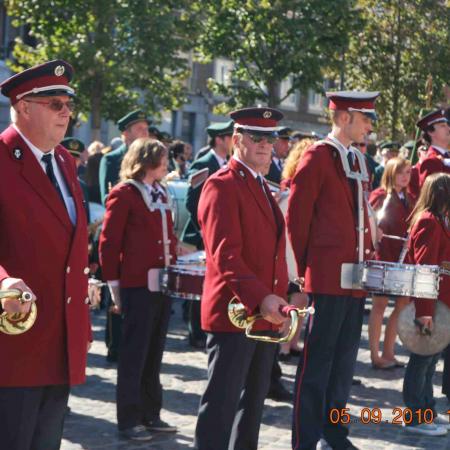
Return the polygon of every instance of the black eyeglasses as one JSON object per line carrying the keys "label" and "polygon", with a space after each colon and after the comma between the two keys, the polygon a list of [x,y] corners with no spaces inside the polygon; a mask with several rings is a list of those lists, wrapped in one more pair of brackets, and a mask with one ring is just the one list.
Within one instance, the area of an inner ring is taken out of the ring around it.
{"label": "black eyeglasses", "polygon": [[264,134],[257,134],[247,133],[248,132],[244,133],[255,143],[259,143],[263,141],[265,139],[268,143],[273,144],[278,138],[277,136]]}
{"label": "black eyeglasses", "polygon": [[53,99],[47,102],[45,101],[39,101],[33,100],[25,99],[23,100],[29,103],[35,103],[43,105],[48,106],[48,108],[52,110],[52,111],[59,112],[66,106],[71,113],[75,110],[75,102],[72,100],[65,102],[62,101],[57,99]]}

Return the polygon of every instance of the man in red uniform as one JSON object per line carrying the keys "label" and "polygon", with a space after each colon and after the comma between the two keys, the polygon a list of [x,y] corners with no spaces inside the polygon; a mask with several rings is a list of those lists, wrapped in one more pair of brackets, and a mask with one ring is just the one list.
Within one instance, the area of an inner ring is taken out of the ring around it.
{"label": "man in red uniform", "polygon": [[[87,262],[87,226],[82,194],[72,156],[59,143],[65,134],[73,107],[74,90],[69,86],[73,71],[71,66],[62,60],[55,60],[26,70],[0,83],[1,93],[10,98],[12,123],[0,136],[0,289],[16,288],[31,291],[37,307],[37,318],[33,328],[19,335],[0,334],[0,423],[1,447],[10,450],[59,450],[70,386],[84,382],[88,342],[91,338],[87,292],[88,273]],[[4,298],[1,303],[4,312],[29,311],[31,303],[20,304],[19,300]]]}
{"label": "man in red uniform", "polygon": [[256,341],[246,338],[243,330],[235,327],[229,320],[227,313],[228,302],[234,297],[244,304],[250,314],[261,313],[265,320],[258,321],[255,330],[274,333],[285,319],[279,312],[280,306],[286,305],[285,299],[288,283],[285,253],[284,219],[261,174],[262,170],[269,164],[277,123],[283,116],[278,110],[263,107],[241,109],[230,114],[235,123],[232,139],[234,153],[227,167],[218,171],[207,180],[201,194],[198,210],[198,217],[205,245],[207,266],[201,305],[201,327],[207,332],[208,378],[206,389],[201,399],[195,436],[195,449],[200,450],[249,450],[257,448],[259,431],[264,401],[269,388],[270,375],[277,344]]}
{"label": "man in red uniform", "polygon": [[316,311],[309,321],[302,360],[297,371],[292,441],[294,450],[313,450],[322,435],[333,449],[355,449],[347,438],[348,430],[340,424],[332,425],[329,420],[331,410],[344,408],[348,398],[359,344],[364,308],[364,292],[360,290],[342,289],[341,284],[341,268],[344,263],[356,263],[368,258],[372,251],[366,204],[362,202],[359,209],[359,187],[357,181],[346,177],[344,169],[347,165],[351,170],[362,171],[355,159],[364,164],[361,153],[349,145],[353,142],[363,142],[372,129],[372,121],[375,117],[374,104],[378,92],[329,92],[332,127],[331,132],[326,139],[315,144],[304,154],[292,182],[288,208],[287,225],[297,265],[298,276],[305,279],[305,288]]}
{"label": "man in red uniform", "polygon": [[417,126],[422,130],[423,136],[423,140],[429,144],[429,148],[425,157],[418,167],[419,179],[420,188],[422,186],[427,176],[439,172],[450,173],[450,154],[449,150],[450,140],[450,129],[448,120],[445,109],[438,109],[424,116],[417,122]]}

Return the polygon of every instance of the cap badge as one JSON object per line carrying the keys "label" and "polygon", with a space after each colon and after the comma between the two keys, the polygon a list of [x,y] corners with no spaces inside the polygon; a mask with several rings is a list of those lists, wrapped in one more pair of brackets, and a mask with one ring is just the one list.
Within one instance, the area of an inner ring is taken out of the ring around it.
{"label": "cap badge", "polygon": [[78,142],[74,141],[73,140],[70,144],[70,149],[73,150],[78,150],[79,146]]}
{"label": "cap badge", "polygon": [[13,154],[15,159],[20,160],[22,159],[22,154],[23,156],[22,150],[19,148],[17,148],[13,150]]}
{"label": "cap badge", "polygon": [[64,74],[65,70],[64,66],[60,65],[58,65],[57,67],[56,65],[54,72],[56,76],[62,76]]}
{"label": "cap badge", "polygon": [[272,112],[270,111],[265,111],[263,114],[263,118],[268,119],[272,116]]}

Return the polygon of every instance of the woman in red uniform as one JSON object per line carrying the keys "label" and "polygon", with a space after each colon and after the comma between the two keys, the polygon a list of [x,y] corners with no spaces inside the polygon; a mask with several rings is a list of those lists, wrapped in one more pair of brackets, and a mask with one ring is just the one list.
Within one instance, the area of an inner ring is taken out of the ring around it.
{"label": "woman in red uniform", "polygon": [[177,430],[160,419],[160,412],[162,405],[162,387],[160,381],[160,369],[171,310],[171,299],[161,293],[158,284],[159,270],[175,258],[177,240],[174,233],[171,213],[167,206],[167,194],[160,182],[167,172],[168,152],[161,142],[143,137],[133,142],[123,159],[120,173],[121,183],[114,187],[107,198],[105,219],[100,239],[100,258],[103,276],[108,283],[115,306],[123,314],[122,333],[118,364],[117,405],[118,428],[122,437],[133,440],[147,440],[151,438],[151,431],[174,431]]}
{"label": "woman in red uniform", "polygon": [[[372,192],[369,199],[370,204],[377,212],[378,226],[385,235],[392,235],[405,238],[407,234],[407,219],[412,210],[413,202],[407,191],[411,173],[411,163],[403,158],[392,158],[386,164],[381,182],[381,186]],[[397,334],[397,323],[399,313],[408,302],[408,298],[402,297],[396,297],[395,306],[386,326],[382,356],[379,355],[380,339],[384,312],[388,302],[388,296],[374,295],[371,313],[369,320],[369,344],[373,368],[386,369],[403,365],[396,360],[394,353],[395,342]],[[398,262],[404,241],[392,239],[387,237],[382,237],[376,253],[376,260],[391,262]]]}
{"label": "woman in red uniform", "polygon": [[[450,206],[450,174],[437,173],[427,177],[423,186],[416,206],[413,212],[410,228],[410,235],[408,247],[408,262],[415,264],[438,265],[450,260],[450,230],[449,226]],[[417,423],[418,414],[412,414],[413,422],[404,430],[426,435],[446,435],[449,424],[448,417],[444,418],[437,416],[435,409],[435,401],[433,395],[433,377],[440,354],[425,356],[411,353],[404,379],[403,394],[405,405],[413,411],[431,409],[434,414],[434,423]],[[415,299],[416,319],[425,327],[430,330],[433,328],[435,300]],[[450,277],[442,275],[439,287],[439,300],[450,307]]]}

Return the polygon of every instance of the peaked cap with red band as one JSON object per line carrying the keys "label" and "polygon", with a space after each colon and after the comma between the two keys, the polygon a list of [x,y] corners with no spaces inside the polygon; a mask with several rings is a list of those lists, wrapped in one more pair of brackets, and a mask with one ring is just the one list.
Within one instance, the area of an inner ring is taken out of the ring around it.
{"label": "peaked cap with red band", "polygon": [[444,109],[439,109],[431,112],[422,117],[416,124],[422,131],[426,131],[427,128],[432,125],[436,123],[440,123],[443,122],[448,123],[448,119],[447,117],[446,110]]}
{"label": "peaked cap with red band", "polygon": [[379,92],[351,91],[338,91],[334,92],[326,92],[326,95],[329,100],[329,110],[354,111],[361,112],[375,121],[377,117],[375,111],[375,99],[379,96]]}
{"label": "peaked cap with red band", "polygon": [[25,96],[50,96],[63,95],[74,96],[74,89],[69,86],[73,73],[73,69],[71,65],[62,60],[53,60],[40,65],[35,66],[18,73],[3,81],[0,85],[0,90],[3,95],[10,98],[11,104],[14,104]]}
{"label": "peaked cap with red band", "polygon": [[279,110],[267,107],[254,107],[250,108],[245,108],[234,111],[229,114],[234,123],[234,128],[263,133],[273,133],[278,131],[277,123],[283,118],[283,114]]}

